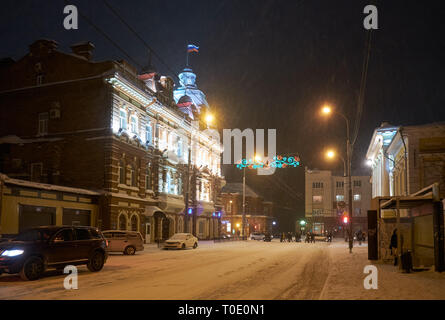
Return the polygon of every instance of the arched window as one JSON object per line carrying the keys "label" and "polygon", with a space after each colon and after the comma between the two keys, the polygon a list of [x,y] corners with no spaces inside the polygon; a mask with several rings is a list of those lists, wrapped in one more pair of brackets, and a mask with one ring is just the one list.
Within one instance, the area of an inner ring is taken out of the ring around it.
{"label": "arched window", "polygon": [[127,128],[127,113],[124,109],[120,109],[119,117],[120,129],[126,130]]}
{"label": "arched window", "polygon": [[137,134],[137,118],[134,114],[132,117],[131,115],[131,132]]}
{"label": "arched window", "polygon": [[138,231],[138,219],[136,214],[134,214],[133,216],[132,214],[131,221],[131,230],[134,231]]}
{"label": "arched window", "polygon": [[122,214],[120,215],[119,216],[119,230],[127,230],[127,219],[125,215],[126,214]]}
{"label": "arched window", "polygon": [[147,163],[146,172],[145,181],[145,185],[147,190],[152,189],[152,184],[151,179],[152,181],[151,170],[151,162]]}
{"label": "arched window", "polygon": [[121,160],[119,163],[119,184],[124,184],[126,183],[125,170],[124,162]]}

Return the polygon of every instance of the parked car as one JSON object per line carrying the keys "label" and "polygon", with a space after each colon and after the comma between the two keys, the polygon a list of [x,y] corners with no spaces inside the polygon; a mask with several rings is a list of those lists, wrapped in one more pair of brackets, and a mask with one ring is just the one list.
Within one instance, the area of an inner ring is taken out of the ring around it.
{"label": "parked car", "polygon": [[266,233],[263,240],[266,242],[271,242],[272,238],[271,234],[267,233],[267,235]]}
{"label": "parked car", "polygon": [[16,237],[8,241],[0,243],[0,274],[4,272],[11,274],[19,273],[22,279],[27,280],[35,280],[41,277],[45,270],[51,268],[62,269],[67,265],[87,265],[88,269],[93,272],[101,271],[107,259],[107,242],[100,231],[96,228],[92,227],[52,226],[43,226],[29,229],[21,233]]}
{"label": "parked car", "polygon": [[133,231],[111,230],[107,230],[102,232],[104,236],[108,241],[108,252],[122,252],[126,255],[134,255],[138,251],[144,251],[144,241],[142,236],[140,232]]}
{"label": "parked car", "polygon": [[264,240],[265,235],[263,233],[255,232],[251,234],[250,239],[253,240]]}
{"label": "parked car", "polygon": [[195,250],[198,246],[198,238],[194,236],[190,233],[177,233],[172,236],[172,237],[165,241],[163,249],[168,249],[173,248],[182,249],[186,249],[187,247],[191,247]]}

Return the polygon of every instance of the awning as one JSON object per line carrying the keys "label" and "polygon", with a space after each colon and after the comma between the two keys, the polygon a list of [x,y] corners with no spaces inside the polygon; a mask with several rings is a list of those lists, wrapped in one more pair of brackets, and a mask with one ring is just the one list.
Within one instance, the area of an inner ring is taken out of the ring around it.
{"label": "awning", "polygon": [[[410,209],[424,204],[433,202],[433,199],[431,195],[428,195],[424,196],[401,196],[399,199],[399,208],[402,209]],[[393,209],[397,209],[397,197],[394,197],[389,200],[388,200],[381,204],[381,208],[382,210]]]}
{"label": "awning", "polygon": [[145,208],[145,212],[144,210],[143,215],[148,217],[153,216],[155,212],[162,212],[163,214],[163,210],[156,206],[146,206]]}

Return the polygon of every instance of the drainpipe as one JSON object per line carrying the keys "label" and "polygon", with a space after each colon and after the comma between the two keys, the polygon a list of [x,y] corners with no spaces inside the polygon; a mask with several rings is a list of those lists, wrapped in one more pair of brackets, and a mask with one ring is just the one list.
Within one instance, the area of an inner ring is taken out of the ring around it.
{"label": "drainpipe", "polygon": [[400,126],[399,131],[404,148],[404,157],[405,167],[405,171],[404,176],[405,174],[405,195],[407,195],[409,194],[408,189],[408,174],[407,157],[407,150],[402,131],[404,129],[401,127]]}

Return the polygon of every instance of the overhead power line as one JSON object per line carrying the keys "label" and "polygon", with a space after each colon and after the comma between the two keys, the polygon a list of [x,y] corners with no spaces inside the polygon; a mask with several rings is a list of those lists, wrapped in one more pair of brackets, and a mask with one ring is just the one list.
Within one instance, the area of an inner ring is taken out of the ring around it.
{"label": "overhead power line", "polygon": [[[91,26],[99,33],[104,37],[116,48],[122,53],[130,60],[139,67],[141,67],[141,66],[136,60],[131,57],[129,53],[128,53],[111,38],[108,34],[95,24],[86,16],[79,10],[78,9],[78,14]],[[64,0],[65,4],[69,5],[68,1]]]}
{"label": "overhead power line", "polygon": [[352,145],[354,145],[357,139],[359,131],[360,125],[363,109],[364,99],[366,88],[367,77],[369,62],[371,47],[372,33],[372,29],[370,29],[367,34],[365,50],[364,55],[364,59],[362,68],[362,72],[360,85],[360,89],[358,98],[357,111],[354,132],[352,138]]}

